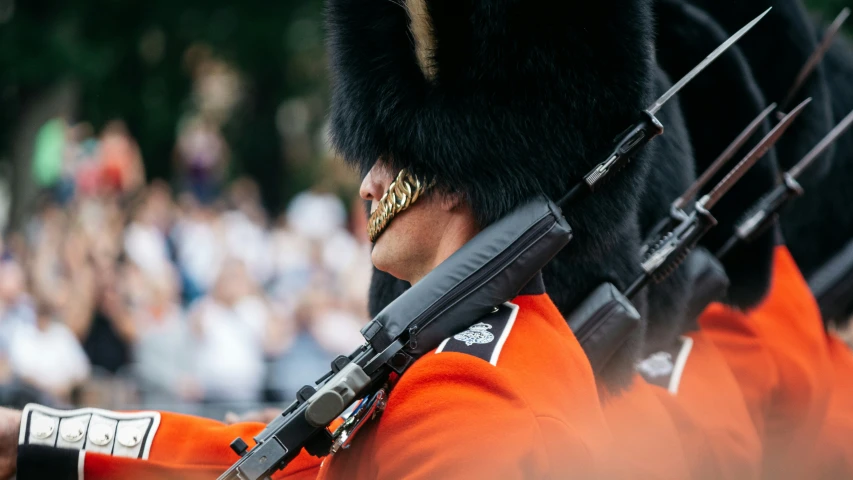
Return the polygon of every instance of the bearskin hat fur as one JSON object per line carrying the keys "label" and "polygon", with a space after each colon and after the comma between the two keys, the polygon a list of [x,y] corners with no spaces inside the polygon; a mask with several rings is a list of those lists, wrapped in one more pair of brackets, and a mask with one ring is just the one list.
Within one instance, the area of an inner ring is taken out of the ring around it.
{"label": "bearskin hat fur", "polygon": [[[596,164],[613,138],[634,122],[652,100],[652,28],[650,0],[619,0],[614,3],[498,0],[451,2],[444,0],[328,0],[329,53],[333,86],[331,120],[332,143],[346,160],[364,172],[379,158],[435,181],[436,190],[461,194],[472,207],[481,225],[489,224],[536,193],[558,198]],[[624,289],[639,271],[638,203],[653,149],[648,149],[611,182],[591,196],[563,210],[576,236],[545,272],[547,290],[564,315],[600,284],[608,281]],[[371,291],[371,306],[374,313],[403,289],[383,275],[376,275]],[[616,377],[629,378],[640,344],[637,340],[614,360]]]}
{"label": "bearskin hat fur", "polygon": [[[735,2],[723,2],[716,0],[688,0],[706,12],[727,32],[731,33],[769,7],[774,9],[753,30],[738,43],[767,102],[782,102],[793,84],[800,70],[817,46],[818,40],[813,26],[800,0],[755,0]],[[787,109],[791,109],[805,98],[812,97],[811,103],[778,144],[777,154],[779,165],[786,170],[790,168],[822,138],[832,127],[831,99],[823,67],[819,65],[811,74]],[[802,175],[804,180],[823,178],[828,170],[827,155]]]}
{"label": "bearskin hat fur", "polygon": [[[694,152],[697,172],[703,172],[738,134],[767,106],[766,102],[738,45],[749,38],[758,36],[758,32],[750,32],[681,91],[680,99]],[[688,3],[680,0],[659,0],[656,5],[658,43],[657,60],[672,78],[679,78],[729,36],[708,14]],[[726,302],[740,308],[749,308],[759,303],[769,289],[775,234],[771,229],[749,244],[741,244],[730,251],[723,263],[731,284]],[[776,185],[778,170],[775,151],[771,150],[734,186],[711,211],[719,222],[700,243],[713,253],[733,234],[734,228],[751,205]],[[752,138],[705,188],[709,189],[771,129],[766,121]],[[801,116],[794,125],[805,121]]]}
{"label": "bearskin hat fur", "polygon": [[[596,155],[632,121],[649,100],[651,18],[646,1],[622,0],[604,7],[591,2],[560,2],[503,0],[451,2],[444,0],[329,0],[327,12],[332,83],[331,135],[333,144],[345,159],[365,171],[379,158],[435,181],[437,189],[464,194],[483,225],[491,223],[535,193],[558,196],[600,160]],[[610,200],[624,201],[623,195],[611,195]]]}

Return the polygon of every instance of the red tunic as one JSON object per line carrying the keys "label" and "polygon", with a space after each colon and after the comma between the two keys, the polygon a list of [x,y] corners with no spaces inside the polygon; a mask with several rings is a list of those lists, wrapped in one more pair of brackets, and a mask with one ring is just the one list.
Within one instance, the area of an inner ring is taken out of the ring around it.
{"label": "red tunic", "polygon": [[667,389],[656,387],[657,393],[669,412],[680,438],[692,479],[726,479],[741,480],[756,479],[760,477],[762,458],[762,446],[736,379],[724,358],[703,331],[699,330],[685,335],[692,343],[679,376]]}
{"label": "red tunic", "polygon": [[674,425],[666,409],[654,390],[658,388],[650,385],[637,374],[629,391],[604,399],[604,411],[613,439],[613,447],[608,456],[610,470],[607,478],[620,479],[624,478],[639,479],[685,479],[690,477],[681,443]]}

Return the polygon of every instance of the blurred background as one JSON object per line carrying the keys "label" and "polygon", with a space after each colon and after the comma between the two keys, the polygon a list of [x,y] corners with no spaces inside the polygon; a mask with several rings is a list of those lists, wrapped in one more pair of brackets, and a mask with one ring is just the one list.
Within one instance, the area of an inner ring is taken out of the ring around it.
{"label": "blurred background", "polygon": [[0,0],[0,226],[2,233],[0,269],[0,404],[17,405],[34,400],[62,406],[81,404],[111,408],[161,408],[220,417],[228,410],[243,410],[292,398],[298,388],[322,375],[337,354],[348,353],[362,342],[358,329],[367,321],[366,294],[371,272],[363,206],[357,199],[358,177],[331,155],[326,139],[327,88],[321,0],[263,1]]}
{"label": "blurred background", "polygon": [[[288,401],[299,387],[321,376],[337,354],[349,352],[362,341],[358,330],[367,320],[366,296],[371,272],[363,206],[357,199],[358,178],[328,150],[326,116],[328,91],[321,0],[259,1],[183,0],[0,0],[0,381],[0,404],[20,406],[30,401],[59,406],[85,405],[109,408],[157,408],[222,418],[226,411],[245,411]],[[832,17],[850,0],[812,0],[806,3],[817,13]]]}

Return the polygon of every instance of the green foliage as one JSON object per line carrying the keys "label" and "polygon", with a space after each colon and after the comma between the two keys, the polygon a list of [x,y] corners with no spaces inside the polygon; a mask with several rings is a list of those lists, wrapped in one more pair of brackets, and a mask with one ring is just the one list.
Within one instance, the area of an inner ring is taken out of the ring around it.
{"label": "green foliage", "polygon": [[[324,71],[315,66],[322,61],[321,0],[263,1],[185,0],[16,0],[11,18],[0,26],[0,152],[7,152],[19,116],[29,101],[60,79],[73,79],[81,90],[81,103],[75,121],[90,121],[97,130],[112,119],[123,118],[141,146],[149,176],[169,177],[177,122],[191,100],[192,79],[184,58],[189,46],[200,43],[210,45],[214,54],[234,64],[249,82],[246,106],[226,129],[238,168],[266,183],[269,203],[276,205],[282,201],[280,183],[269,183],[284,178],[281,145],[275,126],[275,110],[285,98],[323,87]],[[7,4],[12,0],[0,0],[0,6]]]}
{"label": "green foliage", "polygon": [[[817,15],[819,19],[826,23],[831,22],[841,11],[845,7],[853,8],[853,0],[804,0],[807,7]],[[848,35],[853,35],[853,19],[848,18],[843,30]]]}

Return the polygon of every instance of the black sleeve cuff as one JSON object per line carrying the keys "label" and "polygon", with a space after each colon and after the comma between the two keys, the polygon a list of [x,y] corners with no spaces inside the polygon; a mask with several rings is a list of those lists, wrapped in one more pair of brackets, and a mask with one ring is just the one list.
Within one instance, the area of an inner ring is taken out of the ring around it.
{"label": "black sleeve cuff", "polygon": [[45,479],[58,480],[78,480],[78,466],[82,452],[78,450],[51,447],[40,445],[19,445],[17,459],[17,480],[41,480]]}

